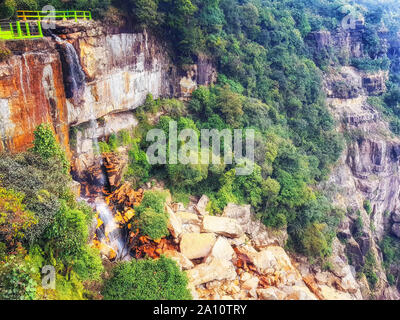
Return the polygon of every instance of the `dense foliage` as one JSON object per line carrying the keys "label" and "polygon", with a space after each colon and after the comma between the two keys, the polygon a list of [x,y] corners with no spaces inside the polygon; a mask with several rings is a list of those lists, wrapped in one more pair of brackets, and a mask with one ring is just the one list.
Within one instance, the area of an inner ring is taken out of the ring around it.
{"label": "dense foliage", "polygon": [[130,262],[121,263],[114,268],[112,276],[105,283],[103,291],[104,299],[109,300],[187,300],[192,298],[187,288],[187,281],[186,274],[181,271],[175,261],[166,258],[163,256],[157,260],[133,260]]}
{"label": "dense foliage", "polygon": [[[98,250],[88,246],[88,227],[93,217],[93,211],[85,204],[76,202],[69,188],[71,178],[66,172],[65,156],[57,142],[51,129],[46,125],[40,125],[35,132],[34,148],[30,152],[13,155],[4,154],[0,155],[0,260],[0,299],[80,299],[92,294],[83,286],[83,281],[98,281],[103,270]],[[56,289],[42,289],[41,284],[41,269],[48,264],[56,269]]]}
{"label": "dense foliage", "polygon": [[[137,207],[136,212],[138,220],[138,225],[139,229],[143,235],[147,236],[151,239],[158,240],[168,235],[169,235],[168,227],[168,216],[166,212],[164,207],[167,195],[166,192],[158,191],[145,191],[141,204]],[[136,225],[132,228],[135,229]]]}
{"label": "dense foliage", "polygon": [[380,244],[380,246],[382,251],[384,264],[383,265],[387,274],[387,278],[390,285],[394,285],[399,286],[399,281],[400,271],[399,267],[400,255],[400,244],[398,240],[392,236],[386,235]]}

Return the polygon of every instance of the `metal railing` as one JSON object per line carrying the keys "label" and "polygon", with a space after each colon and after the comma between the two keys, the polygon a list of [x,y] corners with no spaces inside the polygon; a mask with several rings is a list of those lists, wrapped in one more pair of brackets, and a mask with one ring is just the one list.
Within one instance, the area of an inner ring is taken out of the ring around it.
{"label": "metal railing", "polygon": [[17,15],[18,19],[25,21],[30,20],[37,20],[39,21],[47,19],[59,19],[66,20],[73,19],[77,22],[79,19],[88,20],[92,20],[92,16],[90,11],[73,11],[69,10],[63,11],[38,11],[18,10]]}
{"label": "metal railing", "polygon": [[34,22],[22,22],[19,21],[15,22],[4,22],[0,23],[0,40],[13,40],[32,39],[43,38],[43,32],[42,27],[40,21]]}

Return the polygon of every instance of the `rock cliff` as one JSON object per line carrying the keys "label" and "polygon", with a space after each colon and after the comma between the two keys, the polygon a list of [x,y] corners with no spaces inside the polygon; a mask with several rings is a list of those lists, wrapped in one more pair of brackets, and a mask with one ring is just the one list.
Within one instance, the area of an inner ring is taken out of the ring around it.
{"label": "rock cliff", "polygon": [[[398,212],[400,195],[399,190],[400,185],[399,162],[400,139],[393,136],[381,114],[368,101],[369,96],[380,94],[385,91],[386,73],[380,72],[368,75],[367,87],[365,87],[365,73],[349,67],[343,67],[338,73],[333,71],[327,75],[325,83],[328,96],[328,105],[338,124],[338,129],[346,136],[346,147],[339,161],[333,170],[328,181],[322,186],[333,198],[335,203],[347,213],[340,226],[339,237],[344,246],[345,260],[352,265],[357,273],[363,272],[367,257],[373,256],[375,260],[374,267],[374,272],[379,280],[375,287],[371,287],[363,278],[359,279],[364,298],[389,298],[398,297],[397,289],[389,288],[382,265],[382,255],[379,245],[384,235],[396,230],[396,219],[392,219]],[[338,82],[347,88],[352,88],[344,92],[332,89]]]}
{"label": "rock cliff", "polygon": [[[1,150],[20,151],[27,149],[33,141],[33,129],[42,122],[51,123],[61,143],[69,149],[69,130],[75,126],[81,132],[72,150],[77,158],[87,153],[92,153],[91,141],[87,138],[99,138],[121,129],[135,125],[136,121],[130,111],[143,104],[148,92],[155,97],[170,97],[187,98],[198,85],[206,85],[215,81],[216,74],[211,62],[205,57],[198,57],[198,64],[190,67],[188,71],[179,70],[171,61],[166,47],[147,32],[135,33],[116,28],[106,27],[94,21],[82,21],[75,24],[58,22],[55,30],[47,31],[47,37],[33,41],[8,41],[5,45],[14,53],[10,58],[0,64],[0,120]],[[91,121],[97,121],[97,125],[84,125]]]}

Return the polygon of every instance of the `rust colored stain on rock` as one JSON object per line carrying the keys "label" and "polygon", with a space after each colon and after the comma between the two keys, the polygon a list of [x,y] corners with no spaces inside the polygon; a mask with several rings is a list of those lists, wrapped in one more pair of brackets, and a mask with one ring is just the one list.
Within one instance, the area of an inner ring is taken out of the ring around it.
{"label": "rust colored stain on rock", "polygon": [[67,110],[61,66],[58,53],[46,52],[35,52],[16,55],[0,65],[0,136],[1,140],[0,147],[1,151],[18,152],[23,151],[31,146],[34,138],[33,132],[38,125],[45,122],[51,124],[60,142],[68,152],[68,137]]}

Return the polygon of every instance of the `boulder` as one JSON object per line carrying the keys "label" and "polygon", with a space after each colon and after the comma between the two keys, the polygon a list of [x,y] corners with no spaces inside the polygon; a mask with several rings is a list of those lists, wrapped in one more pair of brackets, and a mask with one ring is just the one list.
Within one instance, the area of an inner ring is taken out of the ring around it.
{"label": "boulder", "polygon": [[306,286],[285,286],[281,288],[280,288],[286,295],[285,300],[318,300],[311,292]]}
{"label": "boulder", "polygon": [[210,200],[209,199],[206,195],[203,195],[195,206],[194,208],[198,214],[203,216],[208,214],[208,212],[206,210],[206,208]]}
{"label": "boulder", "polygon": [[169,258],[177,262],[179,266],[180,266],[182,270],[188,270],[193,268],[194,266],[194,264],[186,257],[181,253],[173,250],[169,250],[165,252],[164,251],[164,255]]}
{"label": "boulder", "polygon": [[201,227],[199,225],[191,224],[184,224],[182,225],[183,233],[201,233]]}
{"label": "boulder", "polygon": [[195,233],[183,233],[180,244],[180,250],[182,254],[191,260],[205,257],[209,255],[216,241],[216,236],[211,233],[205,233],[201,234]]}
{"label": "boulder", "polygon": [[257,277],[253,277],[245,281],[242,285],[242,289],[250,291],[253,290],[257,289],[259,283],[259,279]]}
{"label": "boulder", "polygon": [[353,300],[353,299],[349,293],[347,293],[341,292],[332,287],[326,285],[321,285],[320,287],[322,297],[323,295],[324,300]]}
{"label": "boulder", "polygon": [[252,277],[253,276],[249,273],[247,272],[243,272],[245,273],[241,274],[240,279],[243,283],[244,282],[251,279]]}
{"label": "boulder", "polygon": [[274,287],[268,287],[270,288],[263,289],[259,289],[257,290],[258,298],[261,300],[283,300],[286,294],[282,291]]}
{"label": "boulder", "polygon": [[262,248],[266,247],[270,245],[279,245],[283,247],[287,240],[287,232],[284,230],[276,230],[268,229],[261,221],[257,220],[251,212],[251,205],[242,206],[230,203],[225,208],[222,216],[236,220],[242,228],[242,229],[249,237],[257,248]]}
{"label": "boulder", "polygon": [[189,281],[191,285],[195,286],[217,280],[228,280],[232,281],[236,279],[237,276],[234,265],[229,261],[221,259],[215,258],[208,263],[204,263],[197,266],[190,270],[186,271]]}
{"label": "boulder", "polygon": [[235,253],[233,249],[227,240],[223,237],[219,237],[215,243],[213,247],[210,255],[209,258],[217,258],[227,260],[232,260],[235,255]]}
{"label": "boulder", "polygon": [[255,266],[260,273],[264,273],[270,269],[272,269],[275,271],[283,271],[287,274],[287,278],[289,278],[290,273],[294,274],[296,277],[300,278],[300,274],[298,272],[293,266],[289,257],[283,248],[278,246],[271,246],[259,252],[252,257],[252,261]]}
{"label": "boulder", "polygon": [[184,211],[185,209],[184,205],[181,203],[173,203],[171,206],[174,211],[175,212]]}
{"label": "boulder", "polygon": [[193,224],[200,225],[201,223],[199,218],[196,214],[185,211],[180,211],[182,212],[177,212],[176,214],[180,219],[183,225],[184,224]]}
{"label": "boulder", "polygon": [[128,152],[127,152],[126,148],[118,148],[118,152],[114,153],[110,152],[111,153],[103,153],[103,164],[106,170],[108,182],[109,182],[110,186],[114,187],[118,187],[121,183],[124,172],[129,160]]}
{"label": "boulder", "polygon": [[172,236],[176,239],[182,234],[182,224],[180,220],[176,215],[172,209],[168,206],[166,206],[169,217],[168,226],[168,228]]}
{"label": "boulder", "polygon": [[236,220],[224,217],[208,216],[204,216],[202,227],[203,232],[209,232],[214,233],[228,237],[233,238],[238,238],[243,235],[243,231],[241,227]]}

